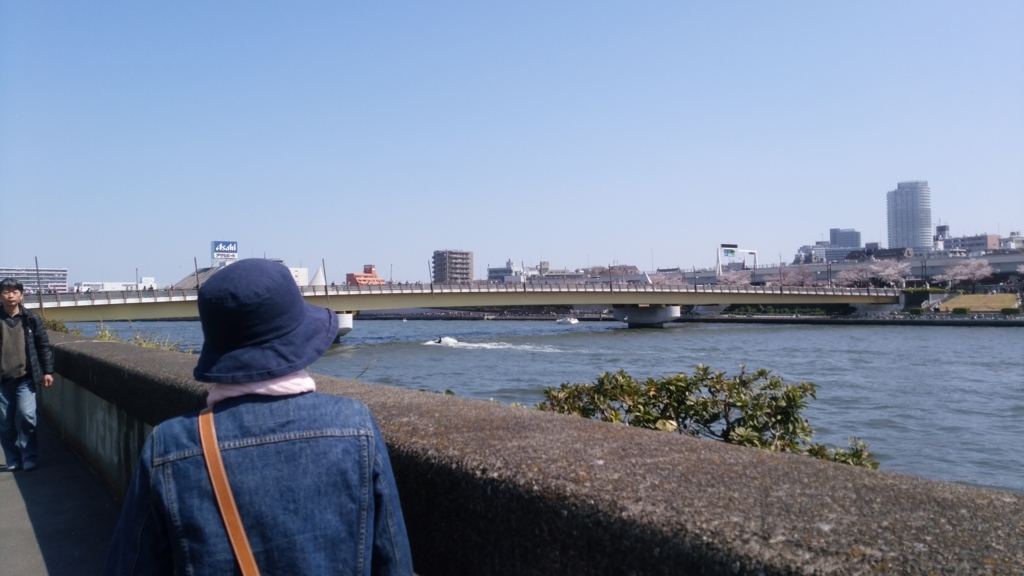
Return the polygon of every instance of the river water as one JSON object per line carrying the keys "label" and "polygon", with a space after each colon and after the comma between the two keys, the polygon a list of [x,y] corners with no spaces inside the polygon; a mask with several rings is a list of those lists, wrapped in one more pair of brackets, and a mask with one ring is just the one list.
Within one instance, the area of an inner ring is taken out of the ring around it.
{"label": "river water", "polygon": [[[733,324],[672,324],[661,330],[630,330],[616,322],[583,322],[574,326],[557,325],[554,321],[500,321],[356,320],[353,331],[310,368],[314,373],[421,390],[452,391],[459,396],[534,405],[543,399],[542,389],[565,382],[590,382],[601,372],[623,369],[638,378],[688,372],[701,363],[732,374],[743,364],[751,370],[765,366],[790,382],[809,381],[819,385],[817,396],[805,413],[816,433],[815,441],[844,448],[852,435],[867,442],[884,470],[1024,493],[1024,330],[1013,328],[898,326],[824,326]],[[128,337],[136,332],[198,348],[203,340],[198,322],[106,323],[107,329]],[[77,326],[88,336],[97,332],[98,324],[82,323]]]}

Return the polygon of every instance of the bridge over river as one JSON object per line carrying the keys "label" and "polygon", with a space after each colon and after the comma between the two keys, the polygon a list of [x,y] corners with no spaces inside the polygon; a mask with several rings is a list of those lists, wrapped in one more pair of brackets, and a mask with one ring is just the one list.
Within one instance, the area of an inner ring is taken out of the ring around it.
{"label": "bridge over river", "polygon": [[[819,287],[668,285],[621,283],[586,283],[581,284],[401,284],[378,286],[312,286],[300,288],[307,302],[330,309],[339,314],[345,332],[351,329],[353,313],[360,311],[413,308],[449,308],[539,306],[603,306],[612,309],[614,318],[634,326],[657,326],[676,319],[698,306],[828,304],[850,304],[865,313],[884,313],[899,307],[902,302],[902,291],[892,289]],[[198,318],[197,290],[170,289],[130,291],[35,295],[26,296],[25,307],[43,310],[46,317],[63,321],[163,320]]]}

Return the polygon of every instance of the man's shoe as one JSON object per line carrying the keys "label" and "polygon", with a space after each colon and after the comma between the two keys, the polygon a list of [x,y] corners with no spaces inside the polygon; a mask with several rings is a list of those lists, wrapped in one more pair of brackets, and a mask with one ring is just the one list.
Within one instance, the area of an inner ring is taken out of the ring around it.
{"label": "man's shoe", "polygon": [[19,464],[8,464],[6,467],[6,471],[11,472],[17,471],[21,468]]}
{"label": "man's shoe", "polygon": [[29,472],[29,471],[33,471],[37,468],[37,464],[36,463],[32,461],[27,461],[29,462],[24,462],[22,467],[24,471]]}

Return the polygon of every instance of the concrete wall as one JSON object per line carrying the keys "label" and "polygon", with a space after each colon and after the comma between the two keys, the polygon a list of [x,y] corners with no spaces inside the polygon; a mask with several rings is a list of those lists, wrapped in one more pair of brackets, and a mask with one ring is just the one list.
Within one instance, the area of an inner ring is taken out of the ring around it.
{"label": "concrete wall", "polygon": [[[800,456],[782,455],[498,404],[317,376],[319,391],[359,398],[372,408],[386,437],[413,546],[416,572],[425,576],[448,574],[839,574],[1018,573],[1024,561],[1024,496],[824,463]],[[79,448],[116,490],[124,489],[147,426],[202,406],[205,386],[190,379],[195,356],[55,336],[59,384],[41,394],[45,412],[58,421],[69,443]]]}

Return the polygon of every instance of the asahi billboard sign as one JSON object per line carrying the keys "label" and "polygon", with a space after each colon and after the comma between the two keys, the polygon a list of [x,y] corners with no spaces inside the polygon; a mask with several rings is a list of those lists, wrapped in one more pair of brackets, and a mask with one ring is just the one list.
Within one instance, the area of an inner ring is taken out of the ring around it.
{"label": "asahi billboard sign", "polygon": [[213,260],[233,260],[238,258],[237,242],[233,241],[213,241],[211,244],[211,250]]}

